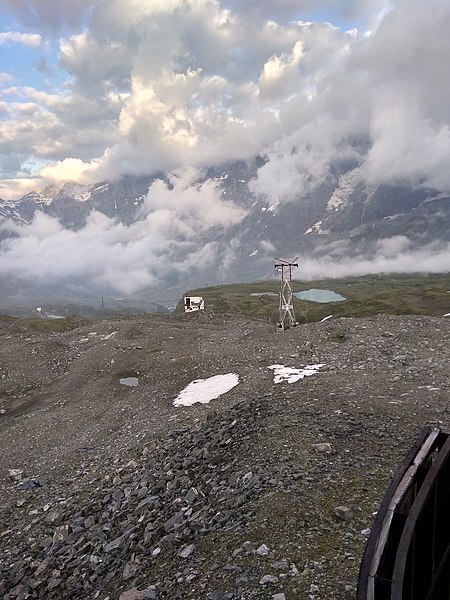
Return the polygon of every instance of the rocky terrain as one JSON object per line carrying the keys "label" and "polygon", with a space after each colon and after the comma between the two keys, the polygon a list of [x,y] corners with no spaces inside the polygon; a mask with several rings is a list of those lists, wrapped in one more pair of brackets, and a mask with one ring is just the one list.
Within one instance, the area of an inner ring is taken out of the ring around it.
{"label": "rocky terrain", "polygon": [[[91,321],[71,320],[69,329],[44,331],[25,318],[0,326],[0,596],[6,600],[30,598],[124,600],[153,599],[203,599],[341,600],[354,598],[360,560],[373,517],[394,471],[424,425],[433,424],[449,430],[450,320],[445,318],[379,316],[362,319],[345,318],[304,325],[282,333],[267,321],[206,312],[193,315],[154,315]],[[228,373],[238,373],[241,382],[226,394],[208,403],[176,408],[172,401],[192,380]],[[274,384],[270,366],[276,363],[294,367],[320,363],[324,365],[318,373],[293,383]],[[137,377],[137,387],[122,385],[120,378]]]}

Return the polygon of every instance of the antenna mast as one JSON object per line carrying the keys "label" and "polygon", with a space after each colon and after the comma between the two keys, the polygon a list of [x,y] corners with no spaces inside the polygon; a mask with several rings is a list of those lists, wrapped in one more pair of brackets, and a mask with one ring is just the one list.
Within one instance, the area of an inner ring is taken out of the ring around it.
{"label": "antenna mast", "polygon": [[295,317],[293,303],[292,280],[292,267],[298,267],[297,257],[291,260],[275,258],[276,262],[274,268],[280,273],[281,279],[281,289],[279,295],[279,322],[276,324],[282,329],[288,329],[291,327],[295,327],[298,323]]}

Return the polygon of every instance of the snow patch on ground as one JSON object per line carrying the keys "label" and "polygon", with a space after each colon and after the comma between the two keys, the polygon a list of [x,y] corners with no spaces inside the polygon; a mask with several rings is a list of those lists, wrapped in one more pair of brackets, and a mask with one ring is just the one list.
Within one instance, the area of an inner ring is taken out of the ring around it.
{"label": "snow patch on ground", "polygon": [[239,376],[233,372],[228,374],[218,375],[205,379],[199,379],[192,382],[182,390],[173,403],[175,407],[180,406],[190,406],[197,402],[205,404],[229,391],[239,383]]}
{"label": "snow patch on ground", "polygon": [[254,292],[256,293],[251,293],[250,296],[256,297],[267,296],[271,296],[278,297],[279,295],[279,293],[269,292],[260,292],[258,293]]}
{"label": "snow patch on ground", "polygon": [[296,368],[286,367],[285,365],[275,364],[268,367],[270,369],[274,371],[274,384],[281,383],[285,381],[289,383],[294,383],[303,378],[316,374],[326,364],[316,364],[303,366],[302,368]]}

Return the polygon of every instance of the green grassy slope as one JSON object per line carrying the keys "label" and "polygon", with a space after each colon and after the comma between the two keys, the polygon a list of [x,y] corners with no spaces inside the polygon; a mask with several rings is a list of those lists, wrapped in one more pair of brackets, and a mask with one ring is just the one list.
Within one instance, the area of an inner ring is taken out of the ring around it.
{"label": "green grassy slope", "polygon": [[[450,311],[450,274],[428,275],[373,275],[364,277],[307,281],[293,280],[293,291],[297,292],[314,288],[331,290],[346,297],[345,301],[322,304],[303,300],[294,299],[296,317],[301,322],[315,322],[330,314],[336,317],[362,317],[381,313],[388,314],[410,314],[440,316]],[[277,279],[267,281],[207,287],[188,291],[185,295],[204,296],[206,309],[219,312],[238,313],[250,316],[267,318],[276,321],[278,310],[278,296],[251,296],[252,293],[272,292],[278,294],[280,284]],[[180,300],[176,312],[184,310]]]}

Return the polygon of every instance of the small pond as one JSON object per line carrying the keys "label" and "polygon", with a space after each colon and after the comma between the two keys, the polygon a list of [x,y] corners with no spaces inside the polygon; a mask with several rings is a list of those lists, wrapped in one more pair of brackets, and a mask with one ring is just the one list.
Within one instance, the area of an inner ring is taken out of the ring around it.
{"label": "small pond", "polygon": [[126,386],[131,387],[136,387],[138,384],[139,383],[139,379],[136,377],[125,377],[127,378],[123,378],[119,379],[119,383]]}
{"label": "small pond", "polygon": [[330,290],[324,289],[312,289],[300,292],[296,292],[293,294],[296,298],[304,300],[308,300],[314,302],[322,303],[337,302],[346,300],[345,297]]}

